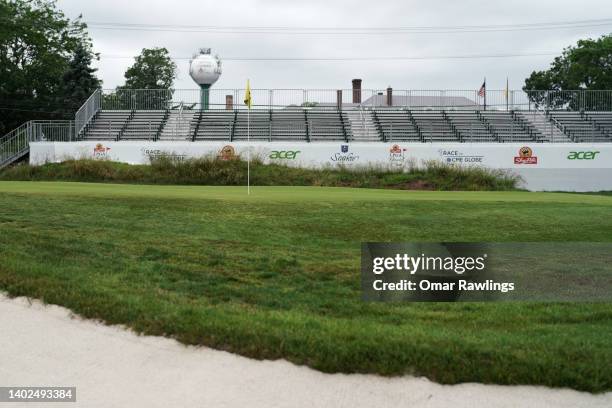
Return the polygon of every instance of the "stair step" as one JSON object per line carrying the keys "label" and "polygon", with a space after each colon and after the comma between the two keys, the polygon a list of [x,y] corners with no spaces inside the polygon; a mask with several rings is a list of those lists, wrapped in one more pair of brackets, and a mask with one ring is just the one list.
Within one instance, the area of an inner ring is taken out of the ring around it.
{"label": "stair step", "polygon": [[347,116],[350,126],[353,140],[368,141],[380,141],[380,135],[378,129],[375,124],[371,111],[348,111]]}

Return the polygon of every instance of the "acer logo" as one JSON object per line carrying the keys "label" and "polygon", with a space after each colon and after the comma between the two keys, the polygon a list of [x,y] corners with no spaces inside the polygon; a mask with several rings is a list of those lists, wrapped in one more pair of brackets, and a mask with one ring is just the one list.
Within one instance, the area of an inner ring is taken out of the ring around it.
{"label": "acer logo", "polygon": [[597,151],[571,151],[567,157],[568,160],[593,160],[595,159],[597,154],[601,152]]}
{"label": "acer logo", "polygon": [[269,156],[270,159],[291,159],[289,160],[295,159],[300,152],[301,151],[271,151],[270,155]]}

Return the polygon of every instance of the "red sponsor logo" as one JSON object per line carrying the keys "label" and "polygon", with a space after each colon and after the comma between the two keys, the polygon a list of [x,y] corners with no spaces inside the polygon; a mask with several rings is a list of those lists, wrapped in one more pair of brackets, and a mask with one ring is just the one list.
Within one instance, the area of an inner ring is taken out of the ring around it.
{"label": "red sponsor logo", "polygon": [[107,147],[106,147],[99,143],[94,147],[94,153],[104,153],[111,149]]}
{"label": "red sponsor logo", "polygon": [[514,164],[537,164],[538,160],[537,161],[537,156],[534,156],[531,148],[527,146],[526,146],[519,148],[519,156],[515,156],[514,159]]}
{"label": "red sponsor logo", "polygon": [[218,155],[218,158],[225,161],[237,159],[238,155],[237,157],[234,147],[230,145],[225,145],[220,151]]}
{"label": "red sponsor logo", "polygon": [[402,166],[404,162],[406,149],[396,144],[393,144],[389,151],[390,153],[389,159],[391,163],[396,165],[398,166]]}
{"label": "red sponsor logo", "polygon": [[390,153],[395,154],[400,154],[407,149],[402,149],[399,145],[395,144],[390,148]]}
{"label": "red sponsor logo", "polygon": [[101,143],[97,143],[93,150],[93,158],[98,159],[103,159],[108,157],[108,153],[111,149],[108,147],[103,146]]}

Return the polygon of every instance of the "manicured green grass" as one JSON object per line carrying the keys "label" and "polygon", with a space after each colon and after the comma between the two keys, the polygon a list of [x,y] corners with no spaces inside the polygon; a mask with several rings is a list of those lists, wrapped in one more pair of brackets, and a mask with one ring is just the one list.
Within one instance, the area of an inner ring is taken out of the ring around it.
{"label": "manicured green grass", "polygon": [[67,307],[84,316],[127,325],[142,333],[171,336],[187,344],[201,344],[258,358],[283,358],[327,372],[351,372],[424,375],[440,383],[475,382],[506,384],[538,384],[597,392],[612,389],[612,305],[603,303],[367,303],[361,302],[359,264],[361,241],[612,241],[612,196],[514,192],[425,192],[309,187],[255,187],[249,197],[242,187],[148,186],[66,183],[0,182],[0,288],[14,295],[27,295]]}

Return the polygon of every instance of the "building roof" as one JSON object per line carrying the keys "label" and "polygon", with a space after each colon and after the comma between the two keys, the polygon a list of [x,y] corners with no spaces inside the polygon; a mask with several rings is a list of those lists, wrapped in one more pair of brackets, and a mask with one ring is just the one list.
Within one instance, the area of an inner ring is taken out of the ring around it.
{"label": "building roof", "polygon": [[[400,108],[404,107],[417,108],[435,108],[440,109],[444,108],[467,109],[481,109],[482,105],[469,98],[460,96],[446,96],[392,95],[393,103],[392,108]],[[343,102],[342,106],[344,109],[351,108],[358,108],[361,106],[365,108],[372,107],[388,107],[386,94],[370,96],[360,104]],[[324,102],[315,104],[319,107],[336,107],[335,103]]]}
{"label": "building roof", "polygon": [[[392,97],[393,106],[424,107],[464,107],[472,109],[476,108],[480,105],[473,100],[462,96],[446,96],[394,95]],[[371,106],[382,107],[387,106],[387,94],[381,95],[374,95],[362,102],[362,106]]]}

